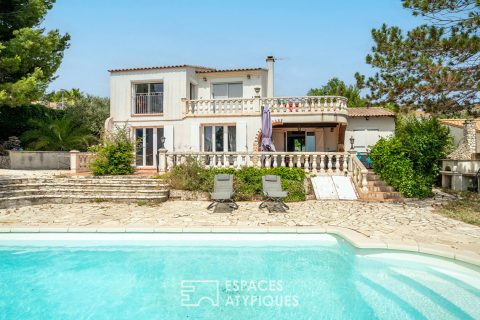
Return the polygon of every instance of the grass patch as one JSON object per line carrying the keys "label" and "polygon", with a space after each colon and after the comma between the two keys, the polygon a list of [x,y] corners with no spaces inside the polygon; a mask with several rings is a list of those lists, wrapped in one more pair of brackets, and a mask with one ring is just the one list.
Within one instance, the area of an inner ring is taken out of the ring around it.
{"label": "grass patch", "polygon": [[138,206],[143,206],[147,205],[147,201],[145,200],[141,200],[137,201],[137,203]]}
{"label": "grass patch", "polygon": [[458,194],[458,199],[449,202],[440,206],[438,210],[440,214],[453,219],[462,221],[466,223],[475,225],[480,227],[480,195],[477,193],[467,192],[463,192]]}

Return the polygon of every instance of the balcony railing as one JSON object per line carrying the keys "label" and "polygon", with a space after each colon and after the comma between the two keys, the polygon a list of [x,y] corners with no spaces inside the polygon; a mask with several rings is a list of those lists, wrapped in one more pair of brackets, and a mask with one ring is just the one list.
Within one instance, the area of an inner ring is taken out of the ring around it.
{"label": "balcony railing", "polygon": [[163,92],[158,92],[156,93],[137,93],[133,96],[132,107],[132,114],[159,114],[163,113]]}
{"label": "balcony railing", "polygon": [[189,100],[185,100],[185,107],[184,112],[185,116],[227,115],[252,114],[258,114],[261,110],[262,106],[268,105],[272,114],[297,114],[320,113],[346,113],[347,105],[347,98],[338,96],[304,96],[302,97],[244,98],[225,99]]}

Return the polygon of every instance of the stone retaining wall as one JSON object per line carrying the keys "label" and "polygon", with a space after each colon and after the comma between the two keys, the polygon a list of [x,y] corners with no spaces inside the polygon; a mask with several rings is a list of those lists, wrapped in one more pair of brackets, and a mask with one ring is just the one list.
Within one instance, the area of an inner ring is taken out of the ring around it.
{"label": "stone retaining wall", "polygon": [[66,170],[70,169],[70,152],[54,151],[10,151],[9,155],[10,159],[10,169],[21,170]]}

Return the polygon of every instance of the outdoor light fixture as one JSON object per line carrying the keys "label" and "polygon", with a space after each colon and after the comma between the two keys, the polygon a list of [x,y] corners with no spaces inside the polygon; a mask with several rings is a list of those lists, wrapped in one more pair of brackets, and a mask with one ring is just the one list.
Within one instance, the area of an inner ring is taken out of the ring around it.
{"label": "outdoor light fixture", "polygon": [[353,136],[351,136],[349,140],[350,140],[351,146],[352,151],[354,148],[354,144],[355,140]]}
{"label": "outdoor light fixture", "polygon": [[249,74],[247,74],[247,79],[251,79],[251,75]]}
{"label": "outdoor light fixture", "polygon": [[203,77],[203,81],[206,82],[207,82],[207,78],[205,77]]}
{"label": "outdoor light fixture", "polygon": [[257,95],[258,95],[260,91],[260,87],[255,87],[254,89]]}

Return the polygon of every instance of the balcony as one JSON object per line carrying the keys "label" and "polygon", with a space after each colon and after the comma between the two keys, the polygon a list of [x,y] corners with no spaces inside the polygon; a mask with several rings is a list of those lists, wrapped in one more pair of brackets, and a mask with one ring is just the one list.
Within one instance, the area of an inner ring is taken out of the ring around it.
{"label": "balcony", "polygon": [[184,113],[185,117],[193,117],[231,115],[258,115],[261,111],[261,106],[269,105],[272,115],[306,114],[321,114],[325,113],[338,114],[346,114],[347,110],[347,98],[338,96],[304,96],[302,97],[244,98],[220,99],[185,100]]}
{"label": "balcony", "polygon": [[156,92],[154,93],[137,93],[133,96],[132,107],[132,114],[136,115],[163,114],[163,92]]}

